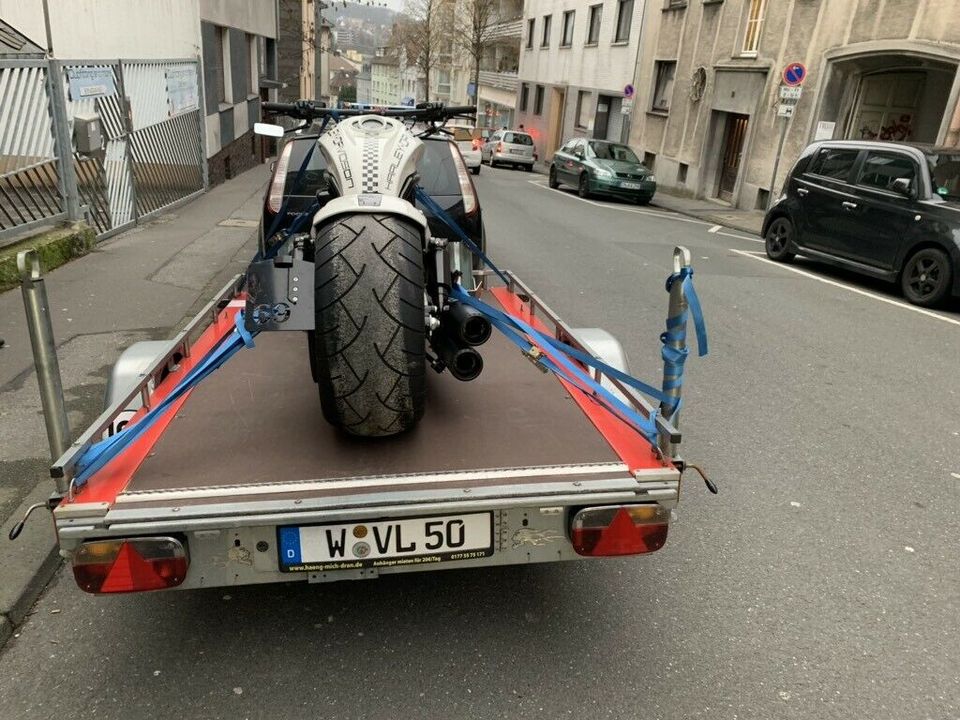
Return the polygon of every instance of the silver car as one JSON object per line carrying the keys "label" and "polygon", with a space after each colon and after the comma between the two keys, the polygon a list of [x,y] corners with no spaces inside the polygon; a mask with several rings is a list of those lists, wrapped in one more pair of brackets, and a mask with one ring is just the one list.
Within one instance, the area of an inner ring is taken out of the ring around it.
{"label": "silver car", "polygon": [[481,153],[483,161],[489,163],[491,167],[501,164],[509,164],[522,167],[527,171],[531,170],[537,158],[533,138],[525,132],[516,130],[500,130],[493,133],[482,147]]}
{"label": "silver car", "polygon": [[480,171],[481,161],[481,149],[482,141],[478,138],[474,138],[475,131],[472,127],[455,126],[449,129],[453,132],[453,138],[461,152],[465,165],[474,175],[478,175]]}

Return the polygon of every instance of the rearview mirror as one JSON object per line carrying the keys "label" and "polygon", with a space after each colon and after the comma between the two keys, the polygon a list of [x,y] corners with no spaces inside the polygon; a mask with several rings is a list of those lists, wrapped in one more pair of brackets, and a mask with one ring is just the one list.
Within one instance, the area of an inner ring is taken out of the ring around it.
{"label": "rearview mirror", "polygon": [[890,186],[892,191],[908,197],[912,196],[911,179],[904,177],[894,179]]}
{"label": "rearview mirror", "polygon": [[284,134],[284,127],[275,124],[263,123],[258,122],[254,124],[254,133],[258,135],[268,136],[269,137],[282,138]]}

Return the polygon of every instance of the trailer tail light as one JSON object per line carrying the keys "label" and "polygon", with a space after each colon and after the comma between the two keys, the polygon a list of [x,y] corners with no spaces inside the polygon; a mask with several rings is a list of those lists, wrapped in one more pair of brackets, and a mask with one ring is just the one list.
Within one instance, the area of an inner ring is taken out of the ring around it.
{"label": "trailer tail light", "polygon": [[275,214],[279,212],[282,206],[284,189],[293,143],[287,143],[284,147],[276,163],[268,197],[268,209]]}
{"label": "trailer tail light", "polygon": [[670,511],[657,504],[605,506],[586,508],[577,512],[572,521],[571,538],[574,549],[580,556],[609,556],[628,555],[652,552],[662,547],[667,538]]}
{"label": "trailer tail light", "polygon": [[144,537],[115,540],[103,540],[84,542],[75,552],[73,560],[73,571],[77,583],[82,590],[91,593],[120,593],[155,590],[176,587],[184,581],[189,563],[185,547],[179,540],[171,537]]}
{"label": "trailer tail light", "polygon": [[478,209],[478,202],[475,190],[466,167],[459,151],[455,147],[451,146],[451,152],[457,172],[458,179],[463,199],[465,214],[469,215]]}

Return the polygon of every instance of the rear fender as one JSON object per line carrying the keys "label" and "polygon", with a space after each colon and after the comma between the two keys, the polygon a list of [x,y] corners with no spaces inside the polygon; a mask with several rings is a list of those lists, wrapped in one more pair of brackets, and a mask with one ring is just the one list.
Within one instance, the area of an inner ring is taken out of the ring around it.
{"label": "rear fender", "polygon": [[403,217],[413,222],[420,228],[425,239],[429,239],[428,223],[425,215],[411,203],[399,197],[377,194],[361,194],[349,196],[340,196],[329,201],[315,215],[313,219],[313,226],[315,230],[334,217],[349,214],[385,214]]}

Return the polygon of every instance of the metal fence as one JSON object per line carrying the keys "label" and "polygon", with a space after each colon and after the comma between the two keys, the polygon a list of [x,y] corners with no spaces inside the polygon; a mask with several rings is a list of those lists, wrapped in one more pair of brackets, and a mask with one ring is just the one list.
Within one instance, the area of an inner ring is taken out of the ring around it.
{"label": "metal fence", "polygon": [[[0,60],[0,242],[33,226],[84,216],[102,238],[150,217],[205,190],[204,120],[200,109],[200,80],[197,60],[95,61]],[[91,126],[98,140],[92,147],[89,139]],[[77,142],[85,131],[88,135],[86,142]]]}
{"label": "metal fence", "polygon": [[0,63],[0,236],[41,224],[57,221],[66,218],[64,191],[54,139],[53,121],[49,100],[48,68],[45,60],[17,60]]}

